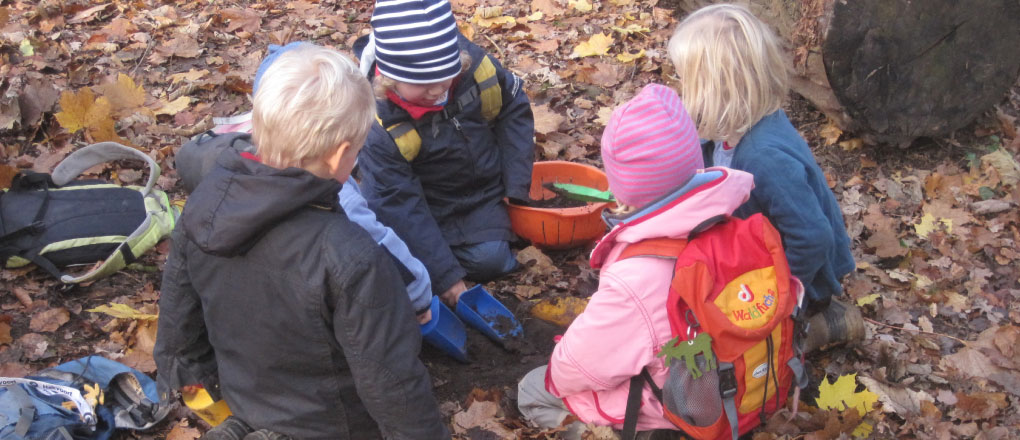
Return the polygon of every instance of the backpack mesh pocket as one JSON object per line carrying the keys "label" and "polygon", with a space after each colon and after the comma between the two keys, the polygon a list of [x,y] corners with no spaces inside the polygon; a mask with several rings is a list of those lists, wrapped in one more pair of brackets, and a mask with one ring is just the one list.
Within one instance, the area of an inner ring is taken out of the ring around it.
{"label": "backpack mesh pocket", "polygon": [[[669,375],[663,387],[663,404],[667,410],[679,417],[692,426],[703,427],[709,426],[716,422],[722,414],[722,401],[719,390],[718,368],[712,369],[696,379],[690,374],[683,362],[674,362],[669,368]],[[704,372],[706,362],[704,356],[697,356],[695,361],[699,369]]]}

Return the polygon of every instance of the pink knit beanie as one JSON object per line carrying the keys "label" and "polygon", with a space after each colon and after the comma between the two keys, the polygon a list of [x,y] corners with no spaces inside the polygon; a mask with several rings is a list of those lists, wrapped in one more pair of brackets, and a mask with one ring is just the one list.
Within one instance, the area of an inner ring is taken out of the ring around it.
{"label": "pink knit beanie", "polygon": [[676,93],[668,87],[657,84],[648,84],[635,97],[614,110],[602,136],[601,152],[611,191],[617,200],[626,205],[641,207],[687,181],[697,170],[704,167],[699,140],[694,123]]}

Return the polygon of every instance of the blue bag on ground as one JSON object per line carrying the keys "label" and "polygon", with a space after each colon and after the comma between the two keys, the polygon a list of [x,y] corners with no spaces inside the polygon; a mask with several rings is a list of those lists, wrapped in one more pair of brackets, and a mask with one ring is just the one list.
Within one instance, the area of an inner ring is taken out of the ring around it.
{"label": "blue bag on ground", "polygon": [[0,378],[0,440],[46,439],[79,440],[104,440],[110,438],[114,429],[148,429],[161,421],[169,411],[169,404],[159,402],[154,381],[142,373],[124,365],[98,356],[91,356],[62,364],[25,378]]}

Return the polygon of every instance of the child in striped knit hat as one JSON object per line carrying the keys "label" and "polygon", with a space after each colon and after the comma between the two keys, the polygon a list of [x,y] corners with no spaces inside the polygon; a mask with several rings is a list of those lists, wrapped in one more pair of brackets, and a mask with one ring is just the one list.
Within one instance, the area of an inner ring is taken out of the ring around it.
{"label": "child in striped knit hat", "polygon": [[372,79],[376,93],[379,124],[372,128],[359,158],[363,194],[381,222],[391,227],[407,244],[413,255],[423,262],[431,278],[433,293],[439,295],[452,306],[466,288],[464,280],[486,281],[514,270],[518,266],[507,242],[514,238],[503,199],[528,200],[533,157],[533,116],[521,79],[460,34],[448,0],[379,0],[374,9],[371,34],[354,44],[363,72]]}
{"label": "child in striped knit hat", "polygon": [[[554,349],[548,365],[532,371],[519,383],[518,404],[523,416],[542,428],[556,428],[571,414],[579,421],[567,426],[566,438],[578,438],[584,423],[621,428],[625,417],[630,379],[646,369],[660,389],[669,374],[656,352],[672,338],[666,303],[675,262],[654,257],[621,258],[621,253],[630,244],[657,238],[685,238],[706,219],[729,214],[746,199],[753,185],[750,174],[719,168],[704,169],[696,127],[675,92],[664,85],[646,85],[632,100],[615,109],[602,137],[602,155],[611,191],[624,208],[615,216],[606,216],[612,228],[592,252],[592,266],[600,269],[600,283],[583,313],[572,323]],[[648,386],[644,388],[637,420],[637,431],[677,430],[663,415],[662,405]]]}

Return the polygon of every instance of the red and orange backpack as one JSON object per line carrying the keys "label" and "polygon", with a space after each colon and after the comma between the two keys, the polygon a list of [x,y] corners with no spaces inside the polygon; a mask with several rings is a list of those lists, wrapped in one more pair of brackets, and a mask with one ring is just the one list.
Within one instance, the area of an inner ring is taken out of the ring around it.
{"label": "red and orange backpack", "polygon": [[764,216],[756,214],[746,219],[726,218],[687,239],[650,239],[628,246],[619,258],[649,256],[676,260],[667,305],[673,339],[660,348],[658,356],[663,358],[669,374],[660,390],[646,370],[632,379],[624,427],[624,439],[633,438],[642,387],[647,383],[662,403],[665,418],[694,439],[734,439],[763,423],[767,414],[784,406],[792,384],[804,387],[803,358],[797,348],[802,328],[798,317],[803,290],[798,280],[791,275],[778,232]]}

